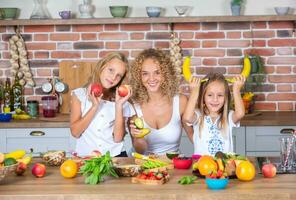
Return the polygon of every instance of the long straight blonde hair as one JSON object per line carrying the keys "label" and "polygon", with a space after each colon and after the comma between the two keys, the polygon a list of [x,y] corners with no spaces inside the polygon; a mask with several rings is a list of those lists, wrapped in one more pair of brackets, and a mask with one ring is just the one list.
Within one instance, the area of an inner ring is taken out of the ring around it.
{"label": "long straight blonde hair", "polygon": [[114,59],[117,59],[121,61],[125,64],[125,67],[126,71],[123,77],[119,82],[118,84],[108,90],[104,90],[103,93],[104,93],[103,98],[106,99],[114,99],[115,95],[116,88],[124,82],[125,82],[127,78],[126,77],[128,72],[129,66],[128,60],[127,59],[125,55],[119,52],[113,52],[111,53],[110,53],[99,61],[96,66],[86,85],[87,86],[92,83],[100,83],[101,85],[100,75],[104,68],[106,67],[107,63]]}
{"label": "long straight blonde hair", "polygon": [[198,122],[199,126],[199,137],[201,137],[201,130],[203,129],[204,125],[204,119],[207,114],[208,114],[208,110],[205,104],[204,100],[205,94],[209,85],[214,82],[219,82],[223,84],[225,88],[225,99],[224,104],[218,112],[219,112],[220,118],[217,125],[220,130],[222,130],[222,135],[225,139],[227,136],[228,120],[228,116],[231,99],[230,89],[228,83],[223,75],[219,73],[215,73],[211,72],[203,79],[207,79],[207,81],[203,82],[200,88],[198,101],[197,106],[201,114],[201,115]]}

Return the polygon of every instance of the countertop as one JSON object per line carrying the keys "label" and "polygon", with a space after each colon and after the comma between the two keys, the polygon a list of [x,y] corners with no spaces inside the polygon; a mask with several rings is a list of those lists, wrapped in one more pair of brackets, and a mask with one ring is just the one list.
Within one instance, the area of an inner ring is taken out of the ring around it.
{"label": "countertop", "polygon": [[[241,126],[296,126],[296,111],[292,112],[259,112],[247,115],[241,120]],[[40,117],[35,119],[23,120],[13,120],[10,122],[0,122],[0,128],[70,128],[69,119],[69,114],[60,114],[53,118],[48,118]]]}
{"label": "countertop", "polygon": [[61,176],[59,172],[59,167],[47,167],[47,173],[45,177],[41,178],[35,178],[28,169],[23,176],[16,176],[12,174],[6,177],[0,184],[0,200],[21,200],[26,199],[35,200],[39,199],[46,200],[77,200],[94,199],[98,200],[103,199],[122,200],[135,199],[137,200],[144,199],[199,200],[197,199],[208,200],[217,199],[222,200],[226,199],[239,200],[251,200],[255,199],[266,200],[292,200],[296,199],[296,174],[292,175],[283,175],[278,174],[275,178],[263,178],[262,175],[257,175],[253,181],[247,182],[242,182],[236,179],[231,179],[225,190],[215,191],[209,190],[206,185],[204,179],[198,179],[197,183],[190,185],[179,185],[177,182],[182,176],[191,175],[191,170],[169,170],[170,178],[169,182],[163,185],[154,186],[137,184],[131,183],[131,178],[127,177],[117,179],[109,177],[102,183],[98,185],[88,185],[84,184],[84,177],[79,175],[78,177],[71,179],[66,179]]}

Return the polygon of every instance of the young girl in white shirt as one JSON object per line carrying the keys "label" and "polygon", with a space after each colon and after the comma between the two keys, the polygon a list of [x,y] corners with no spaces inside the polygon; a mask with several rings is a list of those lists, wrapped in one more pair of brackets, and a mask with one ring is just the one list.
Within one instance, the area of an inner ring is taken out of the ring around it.
{"label": "young girl in white shirt", "polygon": [[[85,156],[90,155],[95,149],[104,154],[109,150],[111,155],[112,156],[125,156],[126,154],[123,145],[123,139],[125,135],[125,119],[131,115],[128,102],[127,101],[131,94],[131,89],[125,97],[121,97],[118,93],[118,88],[126,76],[128,69],[128,62],[125,56],[120,53],[111,53],[101,60],[100,60],[95,69],[93,74],[90,78],[89,83],[83,88],[79,88],[72,91],[71,102],[71,112],[70,116],[71,130],[72,135],[77,138],[76,145],[76,151],[79,156]],[[91,83],[99,83],[103,88],[103,93],[98,98],[91,91]]]}
{"label": "young girl in white shirt", "polygon": [[[241,96],[240,91],[243,86],[245,81],[245,77],[241,76],[236,77],[233,85],[233,89],[234,111],[229,109],[230,107],[231,98],[230,89],[228,83],[223,75],[218,73],[210,73],[203,79],[203,83],[199,78],[192,77],[190,81],[190,88],[191,92],[185,111],[183,119],[186,123],[193,126],[194,130],[193,140],[194,146],[194,154],[205,155],[210,155],[214,156],[216,152],[221,151],[226,153],[229,152],[233,152],[232,129],[234,127],[239,127],[239,122],[243,117],[245,113],[243,102]],[[197,103],[197,109],[195,109]]]}

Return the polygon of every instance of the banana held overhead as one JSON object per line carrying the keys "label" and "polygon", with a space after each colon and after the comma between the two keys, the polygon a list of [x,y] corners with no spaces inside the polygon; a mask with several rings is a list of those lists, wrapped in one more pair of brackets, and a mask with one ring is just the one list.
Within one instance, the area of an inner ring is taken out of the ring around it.
{"label": "banana held overhead", "polygon": [[[191,77],[190,64],[191,59],[188,55],[187,57],[185,57],[182,68],[183,75],[185,80],[186,80],[188,83]],[[242,69],[241,75],[242,75],[247,79],[249,77],[251,70],[251,63],[248,55],[247,54],[244,58],[243,67],[243,71]],[[235,81],[235,79],[233,78],[226,78],[226,80],[230,83],[234,83]],[[201,82],[203,82],[207,81],[206,79],[202,79]]]}

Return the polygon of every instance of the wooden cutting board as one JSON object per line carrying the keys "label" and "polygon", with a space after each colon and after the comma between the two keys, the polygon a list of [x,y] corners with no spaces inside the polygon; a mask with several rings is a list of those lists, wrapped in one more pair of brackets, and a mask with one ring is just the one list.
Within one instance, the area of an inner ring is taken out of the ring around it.
{"label": "wooden cutting board", "polygon": [[74,89],[84,86],[87,82],[93,71],[97,63],[95,62],[81,62],[67,61],[63,61],[59,63],[59,77],[61,81],[67,84],[69,88],[67,92],[62,94],[62,104],[60,110],[61,113],[70,113],[70,105],[71,91]]}

